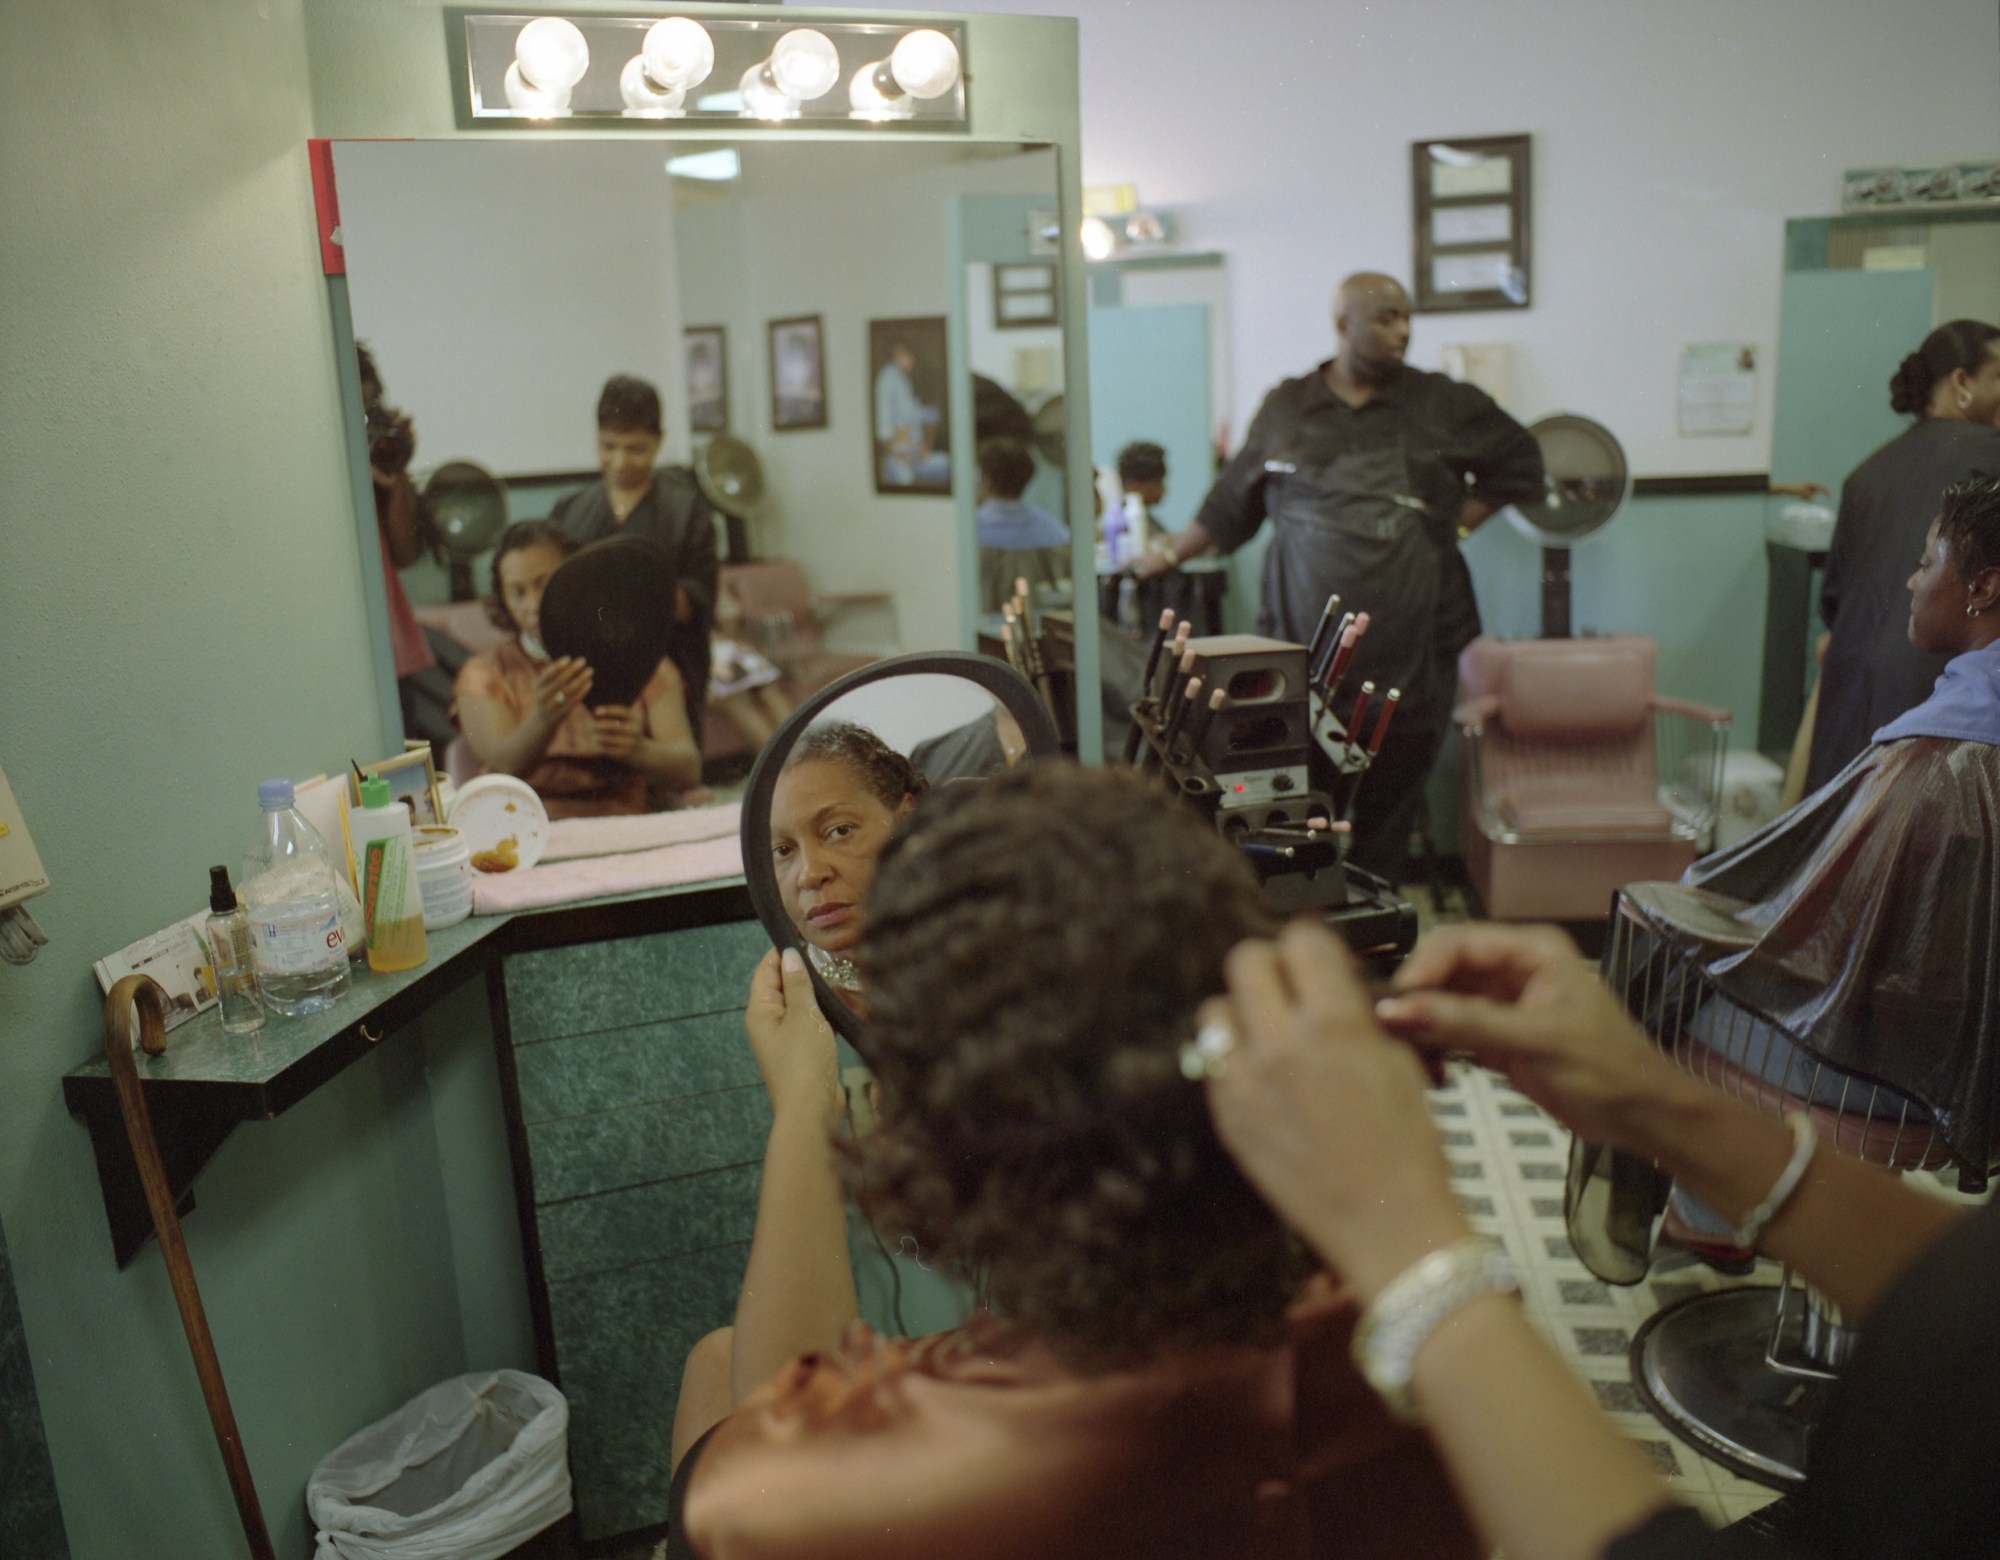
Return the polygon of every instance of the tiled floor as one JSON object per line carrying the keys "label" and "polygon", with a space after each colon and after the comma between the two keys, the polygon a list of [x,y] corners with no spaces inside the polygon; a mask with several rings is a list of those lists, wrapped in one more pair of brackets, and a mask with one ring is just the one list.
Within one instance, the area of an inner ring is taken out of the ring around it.
{"label": "tiled floor", "polygon": [[1607,1285],[1591,1276],[1571,1251],[1562,1220],[1562,1181],[1569,1134],[1493,1074],[1462,1066],[1430,1100],[1461,1193],[1477,1230],[1504,1243],[1521,1277],[1524,1309],[1623,1432],[1639,1444],[1678,1493],[1717,1525],[1738,1519],[1775,1498],[1775,1493],[1707,1460],[1673,1437],[1643,1406],[1631,1381],[1627,1356],[1634,1333],[1655,1310],[1694,1291],[1742,1282],[1775,1283],[1777,1268],[1767,1262],[1748,1280],[1723,1279],[1697,1264],[1630,1288]]}

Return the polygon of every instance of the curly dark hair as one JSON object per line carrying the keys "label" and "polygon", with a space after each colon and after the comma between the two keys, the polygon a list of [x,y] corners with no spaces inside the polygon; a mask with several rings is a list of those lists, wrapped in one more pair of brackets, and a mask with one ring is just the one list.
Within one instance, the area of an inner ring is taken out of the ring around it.
{"label": "curly dark hair", "polygon": [[1018,500],[1035,476],[1034,460],[1025,444],[1013,438],[995,437],[980,441],[976,453],[977,466],[993,495],[1002,500]]}
{"label": "curly dark hair", "polygon": [[887,745],[874,731],[853,722],[833,721],[813,724],[794,744],[780,772],[790,771],[810,761],[829,761],[844,764],[885,807],[894,812],[906,797],[922,797],[929,789],[926,778],[907,757]]}
{"label": "curly dark hair", "polygon": [[1194,813],[1129,773],[1040,764],[932,794],[884,848],[867,902],[868,934],[857,959],[872,1010],[867,1052],[881,1091],[878,1127],[845,1151],[849,1189],[878,1228],[910,1233],[960,1273],[977,1278],[999,1312],[1036,1333],[1072,1368],[1107,1369],[1138,1362],[1174,1346],[1269,1340],[1310,1265],[1301,1248],[1242,1177],[1214,1134],[1202,1089],[1181,1076],[1177,1051],[1193,1034],[1198,1003],[1223,989],[1223,957],[1243,937],[1270,933],[1273,923],[1244,860]]}
{"label": "curly dark hair", "polygon": [[1939,517],[1939,532],[1947,547],[1947,555],[1960,576],[1969,582],[1986,569],[2000,568],[2000,480],[1970,479],[1949,486],[1943,492]]}
{"label": "curly dark hair", "polygon": [[1926,416],[1935,384],[1957,370],[1977,371],[1989,351],[2000,351],[2000,329],[1980,321],[1959,318],[1934,328],[1917,350],[1905,357],[1890,379],[1890,405],[1896,413]]}
{"label": "curly dark hair", "polygon": [[1135,441],[1122,448],[1117,457],[1117,469],[1121,485],[1130,486],[1138,482],[1164,480],[1167,473],[1165,448],[1151,441]]}
{"label": "curly dark hair", "polygon": [[511,633],[519,633],[519,628],[505,602],[500,569],[501,560],[510,553],[536,546],[552,546],[566,559],[577,550],[577,544],[560,526],[549,520],[525,520],[511,524],[502,534],[492,557],[491,591],[483,600],[488,618],[496,627]]}

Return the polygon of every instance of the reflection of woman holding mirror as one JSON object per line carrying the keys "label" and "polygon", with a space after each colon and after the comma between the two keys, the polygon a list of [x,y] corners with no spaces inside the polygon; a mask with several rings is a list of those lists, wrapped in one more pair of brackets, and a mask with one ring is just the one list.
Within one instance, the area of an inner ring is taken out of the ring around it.
{"label": "reflection of woman holding mirror", "polygon": [[774,788],[770,823],[772,868],[789,918],[805,942],[822,977],[854,1007],[860,996],[852,959],[863,938],[863,904],[874,875],[876,859],[898,821],[910,812],[928,784],[912,763],[864,727],[836,721],[811,727],[792,749]]}
{"label": "reflection of woman holding mirror", "polygon": [[647,809],[649,791],[682,792],[698,784],[701,759],[690,732],[679,671],[665,658],[633,704],[588,706],[592,669],[577,657],[551,659],[539,640],[539,614],[544,588],[575,545],[549,521],[523,521],[504,532],[494,558],[494,591],[487,604],[492,621],[515,636],[466,662],[457,679],[453,716],[488,771],[517,775],[534,787],[553,818],[640,813]]}
{"label": "reflection of woman holding mirror", "polygon": [[[862,966],[872,1013],[867,1051],[881,1092],[875,1130],[829,1154],[841,1110],[835,1047],[799,961],[769,956],[755,978],[746,1024],[774,1111],[755,1230],[734,1326],[697,1344],[683,1379],[674,1433],[681,1554],[1038,1557],[1043,1560],[1152,1555],[1481,1555],[1422,1431],[1393,1422],[1348,1357],[1354,1305],[1328,1283],[1232,1163],[1180,1061],[1204,999],[1223,991],[1224,957],[1241,938],[1269,934],[1271,919],[1244,860],[1195,814],[1131,776],[1055,765],[937,790],[884,848],[870,891]],[[836,1157],[847,1162],[846,1190],[883,1232],[909,1233],[953,1273],[977,1277],[992,1307],[961,1330],[917,1341],[878,1339],[859,1326]]]}
{"label": "reflection of woman holding mirror", "polygon": [[597,455],[604,480],[558,502],[550,519],[579,546],[614,536],[636,536],[655,545],[665,555],[674,576],[672,659],[683,680],[690,727],[698,727],[706,696],[719,567],[714,512],[686,467],[657,465],[664,439],[661,402],[655,386],[635,377],[617,374],[605,383],[597,409]]}

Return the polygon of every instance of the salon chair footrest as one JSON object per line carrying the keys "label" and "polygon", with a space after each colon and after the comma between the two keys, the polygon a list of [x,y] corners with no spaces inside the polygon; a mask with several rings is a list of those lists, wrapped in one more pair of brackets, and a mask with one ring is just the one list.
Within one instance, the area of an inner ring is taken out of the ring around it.
{"label": "salon chair footrest", "polygon": [[1661,1310],[1646,1322],[1632,1342],[1632,1380],[1652,1414],[1697,1452],[1756,1482],[1781,1490],[1795,1488],[1804,1478],[1810,1437],[1832,1383],[1805,1380],[1771,1369],[1765,1361],[1780,1292],[1776,1287],[1750,1286],[1696,1295]]}

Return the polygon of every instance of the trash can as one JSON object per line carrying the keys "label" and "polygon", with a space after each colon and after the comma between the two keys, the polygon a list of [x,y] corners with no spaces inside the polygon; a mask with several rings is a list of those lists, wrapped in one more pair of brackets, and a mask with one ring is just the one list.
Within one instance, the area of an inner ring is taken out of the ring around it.
{"label": "trash can", "polygon": [[394,1413],[358,1432],[320,1463],[307,1483],[306,1500],[317,1534],[316,1560],[497,1560],[567,1515],[573,1505],[567,1459],[567,1403],[553,1385],[525,1372],[502,1370],[456,1377],[431,1388]]}

